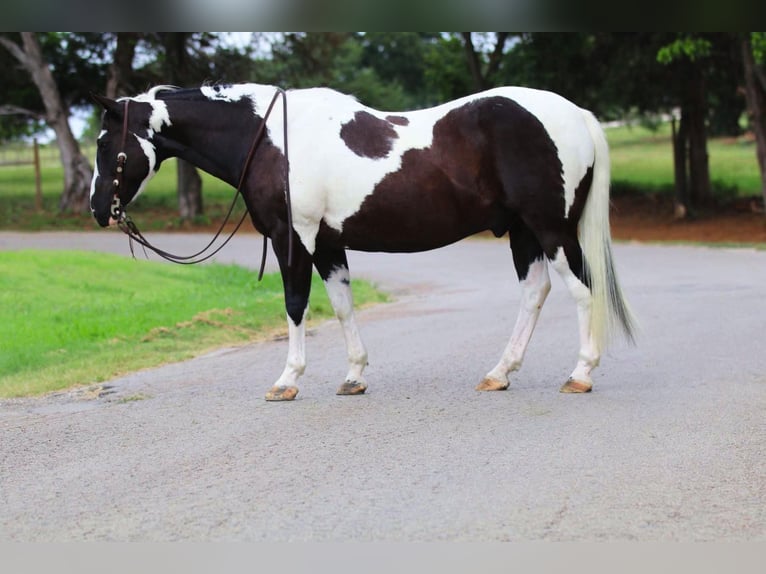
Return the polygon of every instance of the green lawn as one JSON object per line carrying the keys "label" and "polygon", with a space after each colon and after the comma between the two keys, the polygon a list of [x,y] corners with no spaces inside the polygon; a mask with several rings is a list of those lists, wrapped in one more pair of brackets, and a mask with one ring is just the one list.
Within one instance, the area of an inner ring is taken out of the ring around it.
{"label": "green lawn", "polygon": [[[670,124],[664,123],[655,132],[640,126],[629,126],[606,129],[610,146],[613,184],[615,189],[625,189],[650,192],[671,193],[673,186],[673,166]],[[725,199],[733,195],[746,197],[760,195],[760,182],[754,142],[739,138],[711,138],[708,143],[711,179],[714,185],[714,192]]]}
{"label": "green lawn", "polygon": [[[130,371],[188,358],[210,349],[253,341],[286,327],[281,281],[277,274],[266,275],[261,283],[257,282],[257,274],[237,266],[225,265],[176,266],[104,254],[60,251],[30,251],[0,252],[0,397],[31,395],[105,380]],[[332,310],[320,280],[315,275],[312,289],[311,319],[332,317]],[[385,300],[385,296],[363,281],[353,281],[355,301],[361,305]]]}
{"label": "green lawn", "polygon": [[[90,214],[63,214],[58,212],[58,204],[62,191],[63,181],[62,168],[55,161],[49,160],[41,165],[41,183],[43,199],[43,210],[39,213],[35,208],[35,191],[34,170],[32,165],[0,165],[0,229],[48,230],[63,229],[97,229],[97,224]],[[178,216],[178,202],[176,192],[176,159],[165,160],[157,174],[152,180],[147,191],[130,207],[130,213],[142,230],[174,229],[183,225]],[[203,200],[206,214],[196,223],[204,225],[220,221],[228,210],[235,191],[233,187],[205,173],[200,171],[203,183]],[[240,198],[239,213],[244,209]]]}

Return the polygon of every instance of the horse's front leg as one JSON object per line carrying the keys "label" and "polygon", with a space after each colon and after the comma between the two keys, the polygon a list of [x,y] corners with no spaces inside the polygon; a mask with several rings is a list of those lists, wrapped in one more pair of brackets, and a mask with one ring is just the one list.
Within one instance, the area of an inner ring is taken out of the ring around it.
{"label": "horse's front leg", "polygon": [[306,365],[305,350],[305,321],[311,286],[312,258],[296,235],[293,242],[292,265],[288,266],[287,239],[276,235],[272,238],[273,248],[278,260],[282,277],[288,326],[288,354],[284,371],[265,397],[267,401],[289,401],[294,399],[298,392],[297,379],[303,374]]}
{"label": "horse's front leg", "polygon": [[353,299],[350,283],[350,276],[345,251],[341,248],[334,248],[318,244],[314,256],[314,263],[324,283],[329,298],[343,331],[346,344],[349,368],[345,380],[337,390],[337,395],[356,395],[365,393],[367,386],[362,373],[367,364],[367,353],[355,321],[353,307]]}

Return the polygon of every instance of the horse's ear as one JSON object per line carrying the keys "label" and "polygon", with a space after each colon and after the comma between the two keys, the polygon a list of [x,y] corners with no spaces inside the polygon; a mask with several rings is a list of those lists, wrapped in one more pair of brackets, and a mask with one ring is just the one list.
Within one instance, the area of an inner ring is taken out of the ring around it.
{"label": "horse's ear", "polygon": [[114,113],[118,115],[121,113],[121,107],[115,100],[99,95],[95,93],[91,92],[90,96],[96,103],[100,105],[106,110]]}

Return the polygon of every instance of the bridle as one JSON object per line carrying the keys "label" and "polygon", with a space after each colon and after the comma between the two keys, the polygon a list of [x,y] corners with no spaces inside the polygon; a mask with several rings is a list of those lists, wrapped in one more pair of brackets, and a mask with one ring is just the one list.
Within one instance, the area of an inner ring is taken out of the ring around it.
{"label": "bridle", "polygon": [[[242,191],[250,165],[265,132],[267,121],[278,98],[281,94],[283,102],[284,174],[285,197],[287,212],[288,234],[288,268],[292,266],[293,237],[292,213],[289,180],[289,161],[287,135],[287,104],[286,93],[282,88],[277,88],[254,138],[243,166],[239,181],[232,202],[226,215],[218,230],[208,244],[198,252],[187,256],[176,255],[152,245],[139,230],[122,205],[119,192],[123,185],[124,170],[128,158],[125,150],[128,133],[128,113],[130,100],[126,99],[125,104],[120,150],[117,155],[117,163],[115,175],[112,183],[113,189],[113,196],[109,213],[117,222],[118,227],[129,237],[131,254],[135,257],[133,241],[154,252],[162,258],[175,263],[188,265],[200,263],[209,259],[219,252],[231,239],[241,226],[248,214],[247,209],[227,238],[211,252],[206,254],[217,240],[231,217],[238,198]],[[258,279],[261,280],[264,272],[268,238],[264,233],[262,255]]]}

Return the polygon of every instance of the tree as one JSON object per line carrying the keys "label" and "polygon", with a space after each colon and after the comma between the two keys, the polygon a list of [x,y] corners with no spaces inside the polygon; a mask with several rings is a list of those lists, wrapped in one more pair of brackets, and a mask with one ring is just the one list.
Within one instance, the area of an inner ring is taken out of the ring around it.
{"label": "tree", "polygon": [[[284,88],[302,88],[325,86],[353,95],[365,105],[391,110],[411,108],[415,98],[405,90],[401,81],[402,76],[386,63],[385,50],[380,42],[381,37],[371,38],[366,35],[330,32],[326,33],[289,33],[276,37],[272,37],[271,58],[261,59],[255,63],[256,81],[278,85]],[[381,77],[381,73],[387,74],[385,78]]]}
{"label": "tree", "polygon": [[766,208],[766,73],[763,68],[766,63],[766,33],[760,32],[743,35],[741,42],[742,57],[745,80],[745,91],[750,123],[756,139],[756,154],[761,176],[762,194]]}
{"label": "tree", "polygon": [[657,58],[660,63],[674,66],[674,71],[678,81],[677,85],[680,108],[680,121],[677,131],[674,124],[673,137],[676,202],[676,213],[678,217],[686,217],[691,207],[709,202],[712,197],[712,188],[710,179],[706,121],[708,114],[704,65],[713,50],[713,42],[707,37],[683,34],[658,51]]}
{"label": "tree", "polygon": [[[156,57],[140,69],[132,71],[130,76],[135,83],[154,84],[168,84],[182,87],[199,85],[212,78],[217,81],[239,82],[246,78],[252,62],[247,54],[222,46],[218,35],[211,33],[161,32],[159,33],[143,33],[135,40],[143,45],[144,49]],[[202,180],[196,167],[186,161],[177,159],[177,191],[180,219],[191,220],[203,214]],[[126,37],[122,37],[118,34],[117,51],[120,47],[120,40],[127,44],[133,39]],[[126,64],[123,64],[122,76],[125,76]]]}
{"label": "tree", "polygon": [[59,206],[62,211],[70,211],[87,212],[89,205],[89,189],[93,174],[89,162],[82,153],[69,125],[70,109],[64,102],[48,62],[44,59],[40,42],[36,34],[31,32],[21,32],[20,36],[21,44],[6,36],[0,36],[0,43],[7,49],[30,76],[38,91],[45,109],[43,117],[45,122],[55,133],[64,171],[64,187]]}
{"label": "tree", "polygon": [[505,32],[499,32],[495,34],[495,41],[494,46],[488,58],[486,66],[484,66],[474,45],[472,32],[462,32],[461,34],[463,41],[475,91],[485,90],[495,85],[495,78],[501,63],[504,50],[509,33]]}
{"label": "tree", "polygon": [[135,91],[132,84],[133,68],[133,62],[140,37],[140,33],[130,32],[117,32],[116,37],[115,47],[112,58],[112,62],[109,64],[105,95],[109,100],[128,95]]}
{"label": "tree", "polygon": [[[167,32],[158,34],[164,51],[164,64],[162,68],[164,73],[165,83],[181,86],[191,82],[194,75],[190,56],[187,52],[187,42],[191,39],[192,33]],[[203,214],[202,187],[202,181],[196,167],[184,160],[178,158],[176,163],[177,167],[177,193],[179,205],[179,213],[182,220],[191,220]]]}

